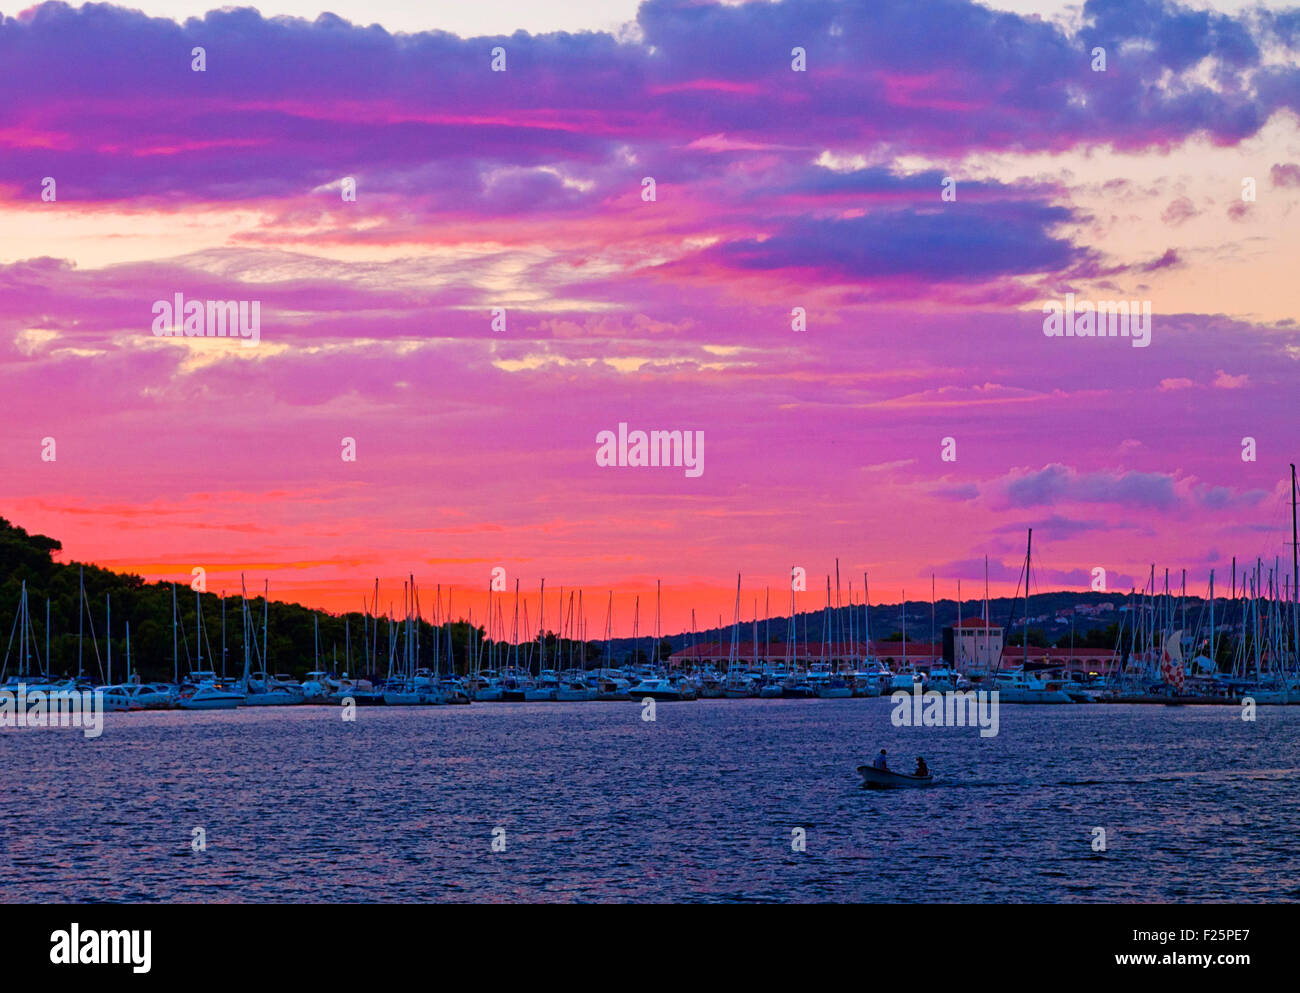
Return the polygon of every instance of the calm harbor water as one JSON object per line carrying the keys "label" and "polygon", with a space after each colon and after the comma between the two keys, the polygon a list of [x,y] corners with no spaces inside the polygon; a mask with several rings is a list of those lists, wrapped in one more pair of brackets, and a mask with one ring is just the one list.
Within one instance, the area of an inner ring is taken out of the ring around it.
{"label": "calm harbor water", "polygon": [[[102,738],[88,742],[76,729],[0,731],[0,858],[6,866],[5,902],[68,901],[624,901],[1143,902],[1300,900],[1300,707],[1261,707],[1253,724],[1232,707],[1002,707],[999,736],[982,740],[972,728],[894,728],[888,699],[872,700],[723,700],[659,705],[655,723],[643,722],[638,703],[476,704],[470,707],[358,709],[356,723],[344,723],[335,708],[295,707],[224,712],[107,714]],[[908,766],[922,753],[939,781],[930,790],[864,791],[854,770],[881,746]],[[1107,852],[1092,852],[1093,827],[1107,830]],[[790,850],[795,827],[806,829],[806,852]],[[207,851],[192,852],[193,828],[206,831]],[[491,851],[496,827],[505,828],[505,852]]]}

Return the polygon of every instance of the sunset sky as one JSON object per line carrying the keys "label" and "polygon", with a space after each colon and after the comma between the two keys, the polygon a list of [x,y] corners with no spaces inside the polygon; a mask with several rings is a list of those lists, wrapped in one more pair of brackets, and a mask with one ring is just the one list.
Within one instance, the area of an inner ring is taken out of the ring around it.
{"label": "sunset sky", "polygon": [[[1087,588],[1095,566],[1125,592],[1153,563],[1226,588],[1229,558],[1290,557],[1290,463],[1300,447],[1300,6],[1112,0],[1076,4],[947,0],[808,0],[722,5],[674,0],[447,4],[302,0],[204,13],[205,3],[153,0],[142,8],[51,3],[3,14],[0,46],[0,517],[64,541],[64,557],[178,581],[204,566],[210,591],[269,578],[274,598],[355,610],[377,577],[399,603],[401,576],[448,585],[479,614],[494,565],[535,599],[538,581],[587,590],[590,630],[602,633],[606,590],[616,591],[615,633],[631,633],[632,597],[641,593],[643,634],[657,578],[665,585],[665,631],[731,620],[736,572],[744,574],[743,616],[770,585],[774,610],[786,610],[791,565],[811,577],[799,608],[819,608],[837,555],[845,587],[870,570],[872,602],[928,598],[932,571],[941,596],[981,593],[987,554],[995,596],[1015,589],[1027,526],[1034,526],[1038,589]],[[1151,302],[1151,342],[1044,337],[1043,304],[1066,297]],[[186,299],[260,301],[260,343],[153,335],[153,303]],[[596,434],[628,428],[704,432],[704,470],[597,466]],[[342,438],[356,439],[356,462],[340,458]],[[505,48],[506,72],[491,71],[493,47]],[[205,48],[206,72],[191,70],[193,47]],[[791,330],[793,308],[805,308],[807,331]],[[793,48],[806,50],[806,72],[791,70]],[[340,197],[344,177],[356,179],[356,202]]]}

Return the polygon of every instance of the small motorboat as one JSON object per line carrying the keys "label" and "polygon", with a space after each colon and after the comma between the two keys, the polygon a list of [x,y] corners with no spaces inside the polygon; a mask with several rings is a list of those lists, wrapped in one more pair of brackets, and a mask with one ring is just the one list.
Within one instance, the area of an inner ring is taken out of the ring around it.
{"label": "small motorboat", "polygon": [[858,766],[857,772],[862,776],[864,786],[877,789],[925,787],[931,785],[933,781],[933,775],[919,776],[908,775],[888,770],[881,770],[869,765]]}

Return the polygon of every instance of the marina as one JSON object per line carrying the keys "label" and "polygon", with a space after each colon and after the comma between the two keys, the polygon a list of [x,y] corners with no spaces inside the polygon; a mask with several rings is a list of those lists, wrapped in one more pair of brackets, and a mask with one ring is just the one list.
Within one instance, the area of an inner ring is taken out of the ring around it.
{"label": "marina", "polygon": [[[238,601],[241,674],[227,676],[227,597],[220,601],[220,672],[208,666],[214,657],[200,593],[194,599],[192,654],[174,583],[171,587],[172,680],[147,682],[132,667],[129,620],[125,624],[125,682],[113,682],[112,600],[105,596],[103,683],[88,678],[83,665],[88,640],[98,663],[100,651],[82,568],[78,572],[77,674],[51,672],[50,601],[46,599],[44,625],[34,618],[24,578],[0,672],[0,693],[29,695],[98,691],[107,711],[206,710],[307,705],[419,707],[489,703],[687,702],[705,699],[829,700],[934,693],[989,695],[1002,704],[1032,705],[1123,704],[1252,706],[1300,704],[1300,542],[1293,543],[1292,574],[1259,559],[1238,578],[1237,561],[1232,559],[1229,598],[1215,597],[1215,570],[1209,572],[1207,597],[1189,602],[1185,570],[1176,593],[1166,569],[1160,588],[1154,563],[1143,591],[1133,590],[1119,614],[1110,651],[1075,652],[1072,620],[1068,653],[1054,658],[1050,646],[1030,644],[1033,530],[1028,530],[1020,585],[1005,620],[993,620],[985,562],[984,597],[977,616],[965,616],[959,599],[955,623],[943,629],[942,650],[936,643],[936,605],[932,578],[930,641],[919,647],[907,639],[907,607],[901,609],[899,641],[881,642],[870,637],[869,577],[864,571],[860,614],[850,583],[847,607],[842,603],[839,562],[827,579],[820,643],[809,642],[809,614],[799,615],[792,583],[789,616],[775,620],[785,639],[771,636],[770,590],[766,592],[761,654],[757,599],[748,625],[741,620],[743,580],[738,574],[729,644],[697,642],[693,611],[689,643],[674,651],[661,632],[661,589],[656,588],[653,629],[640,649],[640,598],[634,602],[632,650],[615,659],[613,593],[607,597],[602,641],[589,639],[582,591],[558,592],[559,631],[546,628],[546,586],[540,581],[537,634],[528,636],[528,605],[516,580],[509,636],[501,597],[488,593],[487,625],[452,619],[452,589],[436,585],[432,622],[425,623],[415,576],[403,581],[400,611],[382,614],[378,579],[361,615],[360,657],[354,654],[350,623],[344,623],[344,669],[339,670],[336,645],[326,669],[318,613],[312,612],[313,668],[300,678],[271,672],[269,645],[269,581],[264,581],[260,624],[241,575]],[[1299,527],[1300,488],[1291,466],[1292,535]],[[1018,608],[1022,622],[1018,650],[1013,640]],[[456,631],[465,639],[458,658]]]}

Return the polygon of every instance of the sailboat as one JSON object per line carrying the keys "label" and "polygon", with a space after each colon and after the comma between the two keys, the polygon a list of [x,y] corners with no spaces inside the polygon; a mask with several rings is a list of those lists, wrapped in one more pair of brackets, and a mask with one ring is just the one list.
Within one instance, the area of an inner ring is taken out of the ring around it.
{"label": "sailboat", "polygon": [[751,677],[743,670],[740,660],[740,603],[741,577],[738,573],[735,604],[733,614],[732,636],[724,688],[724,696],[731,699],[746,698],[758,695],[759,689]]}
{"label": "sailboat", "polygon": [[111,627],[111,600],[106,594],[106,644],[107,668],[109,684],[98,688],[103,693],[103,706],[105,711],[120,712],[144,709],[142,704],[135,699],[135,688],[130,681],[129,644],[128,639],[127,666],[127,682],[119,684],[112,684]]}
{"label": "sailboat", "polygon": [[381,700],[386,706],[439,705],[447,703],[447,697],[438,685],[436,676],[432,671],[418,666],[418,642],[419,626],[416,606],[414,580],[412,575],[403,592],[405,617],[401,627],[394,629],[390,624],[390,659],[399,639],[402,644],[398,675],[385,681]]}
{"label": "sailboat", "polygon": [[[8,676],[0,690],[16,694],[20,685],[24,685],[29,694],[38,691],[45,693],[56,693],[77,688],[71,679],[60,681],[53,680],[48,673],[49,651],[47,643],[45,663],[41,659],[40,650],[29,613],[29,600],[24,579],[21,587],[19,607],[10,636],[10,647],[16,631],[19,636],[17,666],[17,674]],[[8,647],[3,666],[0,670],[0,679],[8,670]],[[34,653],[40,672],[32,673],[32,657]],[[47,604],[47,629],[48,633],[48,608]]]}
{"label": "sailboat", "polygon": [[630,688],[632,683],[612,667],[612,590],[608,593],[607,615],[605,629],[605,664],[598,670],[596,678],[597,692],[596,699],[604,701],[621,701],[631,699]]}
{"label": "sailboat", "polygon": [[[791,634],[794,612],[794,594],[792,581],[791,586],[791,604],[790,621],[787,626],[787,636],[785,646],[785,663],[778,668],[770,665],[765,665],[762,678],[762,683],[759,688],[759,697],[766,699],[778,699],[784,696],[783,678],[792,668],[792,655],[793,647]],[[767,622],[770,627],[770,592],[768,598]]]}
{"label": "sailboat", "polygon": [[[470,691],[475,702],[501,702],[506,698],[506,682],[495,667],[490,666],[488,670],[479,672],[470,683]],[[516,578],[513,619],[510,645],[506,646],[502,658],[507,661],[512,647],[517,656],[519,629],[519,580]],[[504,618],[498,605],[498,628],[503,643],[505,634]]]}
{"label": "sailboat", "polygon": [[1050,687],[1044,680],[1029,675],[1028,666],[1028,650],[1029,610],[1032,528],[1028,530],[1025,570],[1025,622],[1024,651],[1021,669],[1006,672],[996,671],[993,689],[999,694],[998,699],[1000,703],[1069,704],[1074,702],[1069,695],[1059,688]]}
{"label": "sailboat", "polygon": [[251,672],[252,653],[257,651],[255,625],[249,613],[244,578],[241,573],[241,605],[242,639],[244,650],[244,669],[241,686],[245,694],[243,706],[272,706],[295,705],[305,702],[305,695],[300,684],[285,680],[278,680],[270,675],[266,649],[267,626],[269,601],[269,579],[264,596],[263,646],[258,656],[263,669],[255,674]]}
{"label": "sailboat", "polygon": [[[523,687],[523,699],[528,702],[548,702],[556,700],[558,692],[558,676],[555,671],[545,668],[546,662],[545,656],[546,646],[544,577],[540,586],[539,629],[538,643],[539,647],[539,668],[535,684]],[[559,638],[556,639],[556,651],[558,656],[561,649]],[[560,599],[562,604],[563,587],[561,587]]]}
{"label": "sailboat", "polygon": [[824,699],[852,698],[853,690],[839,670],[840,658],[835,657],[844,641],[841,607],[839,562],[837,557],[836,562],[835,603],[833,615],[831,611],[830,580],[827,576],[827,621],[825,625],[824,647],[828,638],[832,647],[819,672],[809,675],[816,697]]}
{"label": "sailboat", "polygon": [[[189,674],[188,682],[182,688],[179,699],[179,708],[186,710],[223,710],[237,708],[244,701],[244,692],[224,686],[214,670],[203,670],[202,649],[203,637],[201,611],[201,594],[196,590],[196,666]],[[173,589],[174,626],[176,622],[176,607],[175,594]]]}

